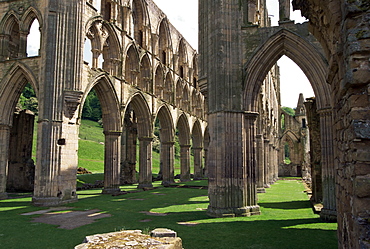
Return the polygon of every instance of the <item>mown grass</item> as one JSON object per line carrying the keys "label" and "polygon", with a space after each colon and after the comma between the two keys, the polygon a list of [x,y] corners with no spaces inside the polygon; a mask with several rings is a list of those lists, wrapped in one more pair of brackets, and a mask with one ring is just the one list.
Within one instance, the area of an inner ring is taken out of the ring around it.
{"label": "mown grass", "polygon": [[[76,210],[100,209],[102,212],[111,214],[111,217],[98,220],[94,223],[71,230],[58,229],[57,226],[31,222],[34,216],[23,216],[19,214],[42,209],[31,205],[31,197],[25,197],[0,201],[0,242],[1,248],[71,248],[80,243],[86,235],[116,231],[123,229],[139,229],[147,231],[159,227],[163,227],[175,230],[182,239],[184,248],[190,249],[205,248],[221,249],[258,248],[305,248],[309,249],[316,248],[337,248],[336,224],[322,222],[317,215],[313,213],[301,182],[293,181],[279,181],[270,188],[267,193],[258,195],[262,214],[257,216],[230,218],[208,218],[205,210],[208,205],[207,189],[175,188],[165,188],[156,183],[157,189],[118,196],[102,195],[100,190],[79,191],[79,202],[67,205]],[[148,211],[168,214],[165,216],[149,216],[142,211]],[[121,187],[125,190],[135,190],[136,185]],[[197,185],[207,186],[207,181],[197,181]],[[193,226],[181,225],[181,221],[193,224]]]}

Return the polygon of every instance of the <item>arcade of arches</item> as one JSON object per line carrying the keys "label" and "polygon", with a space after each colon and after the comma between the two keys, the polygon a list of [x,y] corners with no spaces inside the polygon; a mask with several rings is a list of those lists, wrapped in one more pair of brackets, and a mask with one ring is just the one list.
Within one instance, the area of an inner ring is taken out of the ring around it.
{"label": "arcade of arches", "polygon": [[[266,0],[207,0],[199,1],[199,55],[170,23],[165,15],[152,0],[79,0],[19,1],[5,0],[0,3],[0,128],[0,198],[7,198],[6,187],[33,189],[33,201],[35,205],[50,206],[77,201],[76,181],[78,134],[83,104],[89,92],[94,89],[101,103],[105,142],[104,181],[103,193],[116,193],[122,183],[136,182],[136,140],[139,147],[139,188],[152,187],[152,163],[151,159],[154,125],[159,119],[160,129],[162,185],[174,183],[174,142],[177,129],[181,151],[181,181],[190,181],[190,151],[194,154],[194,178],[208,177],[210,202],[207,212],[212,217],[233,216],[247,216],[261,214],[256,195],[275,182],[279,175],[295,175],[310,179],[315,201],[323,202],[322,219],[338,221],[338,239],[340,248],[368,248],[370,239],[370,116],[369,1],[332,0],[328,1],[293,0],[292,4],[308,19],[309,23],[297,24],[290,20],[290,0],[280,0],[280,21],[278,27],[271,27],[266,6]],[[312,86],[316,96],[304,102],[303,96],[299,96],[295,116],[291,117],[280,108],[280,89],[278,59],[285,54],[303,70]],[[36,166],[30,159],[30,143],[34,121],[30,111],[15,112],[18,100],[27,83],[33,87],[39,104]],[[30,28],[34,22],[38,22],[41,41],[37,56],[27,56]],[[289,165],[283,163],[288,150],[291,161]]]}

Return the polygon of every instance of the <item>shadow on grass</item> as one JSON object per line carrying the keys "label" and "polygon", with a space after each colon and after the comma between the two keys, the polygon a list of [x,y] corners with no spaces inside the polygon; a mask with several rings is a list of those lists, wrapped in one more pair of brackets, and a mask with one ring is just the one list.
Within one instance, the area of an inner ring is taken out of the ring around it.
{"label": "shadow on grass", "polygon": [[[207,217],[205,210],[208,206],[206,189],[160,188],[154,190],[117,196],[102,195],[100,190],[79,191],[78,193],[82,198],[76,203],[66,205],[81,210],[98,209],[113,216],[109,218],[103,218],[94,223],[71,230],[60,229],[53,225],[31,222],[32,216],[23,216],[19,214],[44,208],[32,207],[30,199],[23,199],[0,201],[0,207],[6,206],[15,210],[8,212],[0,212],[0,219],[3,223],[0,227],[0,244],[5,248],[72,248],[81,242],[86,235],[117,231],[123,229],[140,229],[144,231],[149,231],[155,228],[163,227],[175,230],[182,239],[184,249],[210,248],[214,249],[265,248],[337,248],[336,233],[333,228],[333,224],[326,225],[314,214],[305,215],[303,219],[302,213],[282,216],[277,216],[272,209],[296,209],[304,211],[303,205],[304,201],[279,202],[275,203],[271,202],[261,203],[263,208],[270,208],[269,212],[263,213],[259,216],[232,218],[224,218],[216,219]],[[167,214],[162,216],[150,216],[147,212]]]}
{"label": "shadow on grass", "polygon": [[310,208],[310,203],[307,201],[290,201],[288,202],[277,202],[263,203],[259,203],[260,206],[265,208],[280,209],[305,209]]}

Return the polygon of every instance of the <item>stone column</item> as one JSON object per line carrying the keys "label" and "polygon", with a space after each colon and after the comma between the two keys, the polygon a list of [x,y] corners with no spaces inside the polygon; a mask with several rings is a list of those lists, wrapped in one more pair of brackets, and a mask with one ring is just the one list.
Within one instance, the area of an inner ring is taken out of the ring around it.
{"label": "stone column", "polygon": [[290,0],[279,0],[279,20],[280,22],[289,21],[290,19]]}
{"label": "stone column", "polygon": [[260,193],[265,193],[264,184],[265,173],[264,150],[264,141],[263,136],[262,134],[258,134],[256,137],[257,147],[257,165],[256,169],[257,183],[257,192]]}
{"label": "stone column", "polygon": [[163,176],[162,185],[167,186],[173,183],[174,183],[174,142],[164,142],[162,143],[161,152],[161,157],[163,158],[162,165],[162,172]]}
{"label": "stone column", "polygon": [[199,148],[193,148],[194,158],[194,180],[199,180],[203,178],[203,173],[202,160],[202,156],[203,148],[201,147],[197,147]]}
{"label": "stone column", "polygon": [[138,188],[149,188],[153,187],[152,182],[152,145],[153,137],[140,137],[139,140],[140,149],[139,162],[139,183]]}
{"label": "stone column", "polygon": [[321,157],[322,173],[322,184],[323,204],[323,208],[319,216],[325,220],[332,221],[336,221],[337,213],[336,209],[335,176],[334,156],[333,131],[333,124],[332,109],[326,109],[318,111],[320,118],[321,147],[321,151],[322,155]]}
{"label": "stone column", "polygon": [[274,179],[275,183],[278,179],[279,177],[278,170],[279,170],[278,163],[279,165],[278,158],[278,153],[279,155],[278,147],[276,146],[274,146],[274,157],[273,162],[275,166],[274,168],[275,170]]}
{"label": "stone column", "polygon": [[254,123],[257,116],[253,115],[245,117],[246,114],[242,112],[238,113],[227,112],[223,113],[209,114],[209,129],[211,140],[210,140],[208,161],[209,193],[210,202],[207,213],[212,217],[243,216],[248,216],[260,213],[259,207],[256,202],[256,185],[254,181],[255,173],[255,152]]}
{"label": "stone column", "polygon": [[269,146],[269,151],[268,155],[269,165],[269,183],[270,185],[274,184],[274,176],[275,172],[273,158],[273,143],[272,145],[270,141]]}
{"label": "stone column", "polygon": [[271,183],[270,176],[270,172],[269,157],[269,144],[270,140],[266,139],[264,139],[264,187],[266,188],[270,188],[270,181]]}
{"label": "stone column", "polygon": [[27,38],[29,33],[28,32],[20,31],[20,40],[19,49],[18,58],[23,58],[27,57]]}
{"label": "stone column", "polygon": [[121,165],[121,184],[132,184],[137,183],[136,170],[136,157],[137,151],[136,153],[137,143],[137,124],[134,122],[127,122],[126,119],[129,120],[130,118],[128,114],[125,119],[126,126],[121,138],[122,145],[121,150],[122,148]]}
{"label": "stone column", "polygon": [[180,145],[180,157],[181,171],[180,178],[181,182],[191,181],[190,180],[190,149],[191,145]]}
{"label": "stone column", "polygon": [[6,125],[0,124],[0,200],[2,199],[6,199],[7,197],[6,189],[7,179],[8,160],[9,150],[9,143],[10,131],[10,127]]}
{"label": "stone column", "polygon": [[102,192],[104,194],[110,194],[120,192],[120,171],[121,139],[121,132],[117,131],[104,131],[105,137],[105,149],[104,172],[104,188]]}

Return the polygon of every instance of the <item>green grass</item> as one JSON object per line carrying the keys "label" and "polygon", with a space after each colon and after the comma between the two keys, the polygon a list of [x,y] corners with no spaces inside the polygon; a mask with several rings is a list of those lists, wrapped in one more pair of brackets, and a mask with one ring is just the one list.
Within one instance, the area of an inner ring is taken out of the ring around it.
{"label": "green grass", "polygon": [[[113,197],[109,195],[101,195],[99,190],[79,191],[79,202],[67,205],[76,210],[92,209],[96,208],[113,215],[109,218],[101,219],[94,223],[71,230],[58,229],[57,226],[31,222],[32,218],[37,216],[23,216],[19,214],[42,209],[31,205],[31,198],[22,196],[16,199],[0,200],[0,244],[2,248],[71,248],[80,243],[86,235],[116,231],[123,229],[139,229],[147,231],[159,227],[163,227],[175,230],[182,239],[184,249],[211,248],[217,249],[262,248],[304,248],[310,249],[315,248],[337,248],[336,223],[324,223],[313,213],[301,182],[293,181],[279,181],[264,193],[258,195],[262,214],[257,216],[230,218],[208,218],[205,210],[208,204],[207,190],[203,189],[175,188],[165,188],[156,183],[157,189]],[[166,213],[166,216],[148,216],[140,211],[146,211]],[[194,226],[186,226],[178,224],[180,222],[191,222],[199,224]],[[122,187],[125,190],[136,190],[136,185]],[[201,181],[196,183],[205,186],[207,181]],[[150,222],[139,222],[149,218]]]}

